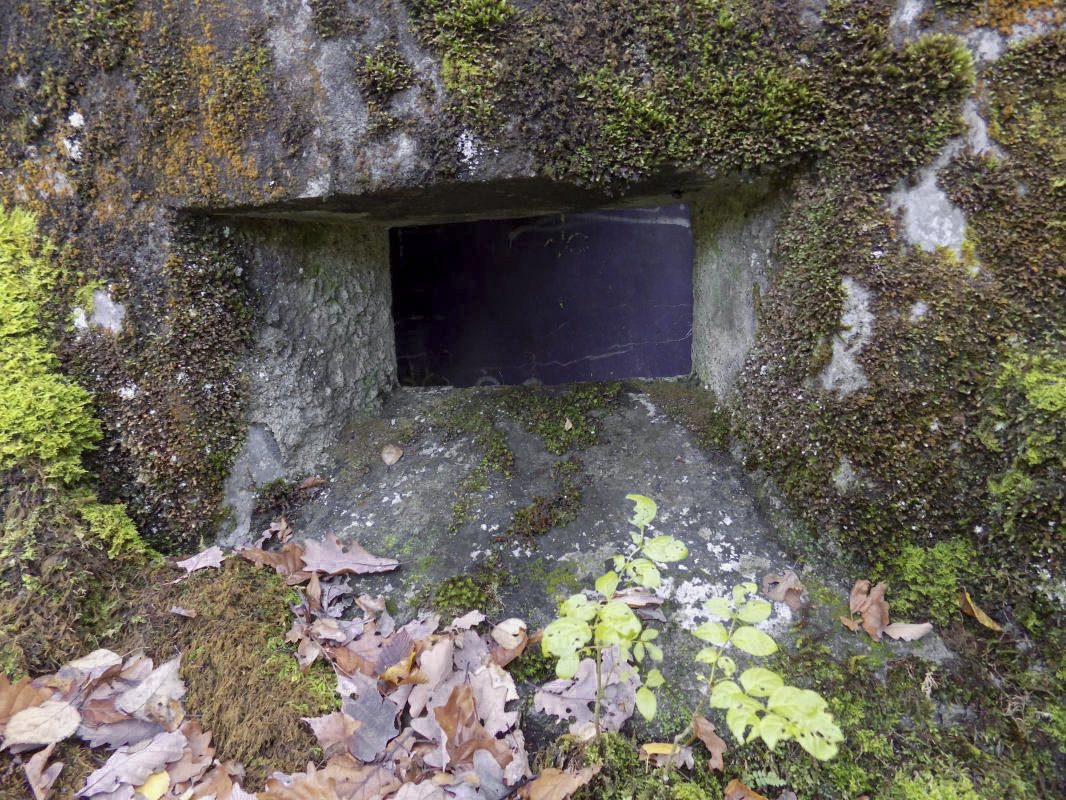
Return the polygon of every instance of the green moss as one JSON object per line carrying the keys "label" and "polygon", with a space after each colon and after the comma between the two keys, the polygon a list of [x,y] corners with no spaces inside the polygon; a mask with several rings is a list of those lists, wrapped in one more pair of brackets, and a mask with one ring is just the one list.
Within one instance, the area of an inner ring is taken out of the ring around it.
{"label": "green moss", "polygon": [[537,760],[545,766],[564,763],[575,769],[599,765],[600,771],[591,782],[574,793],[574,800],[721,800],[722,791],[719,779],[710,773],[698,758],[692,776],[667,775],[665,771],[654,769],[640,759],[636,746],[627,738],[617,733],[607,733],[586,742],[579,742],[568,736],[561,737]]}
{"label": "green moss", "polygon": [[581,492],[577,484],[568,479],[563,479],[555,493],[549,496],[535,496],[531,504],[516,511],[506,535],[532,539],[553,529],[564,527],[575,519],[581,503]]}
{"label": "green moss", "polygon": [[552,656],[544,653],[540,646],[531,646],[526,648],[522,655],[510,663],[506,668],[516,683],[525,682],[538,687],[555,678],[555,665],[556,659]]}
{"label": "green moss", "polygon": [[90,502],[79,508],[79,513],[88,525],[90,535],[98,541],[106,548],[109,559],[142,559],[154,553],[139,536],[133,521],[127,516],[125,504],[104,504],[96,502]]}
{"label": "green moss", "polygon": [[883,566],[872,576],[877,580],[887,580],[890,586],[889,599],[893,615],[898,619],[930,619],[939,627],[958,617],[960,592],[965,588],[977,586],[981,576],[976,547],[969,541],[960,537],[939,542],[929,548],[908,544],[903,546],[899,555]]}
{"label": "green moss", "polygon": [[473,610],[481,611],[487,614],[498,608],[500,604],[498,595],[499,579],[490,568],[482,568],[468,575],[460,575],[445,580],[436,586],[425,591],[429,598],[417,598],[413,601],[415,605],[427,605],[440,614],[443,620],[449,620]]}
{"label": "green moss", "polygon": [[393,43],[381,43],[372,51],[364,54],[357,67],[357,75],[366,96],[380,105],[384,105],[392,95],[414,85],[414,73],[412,68],[403,58]]}
{"label": "green moss", "polygon": [[[204,570],[174,585],[168,572],[153,572],[129,583],[130,606],[138,611],[141,621],[127,623],[107,644],[120,653],[143,647],[155,659],[171,658],[176,650],[183,653],[181,675],[188,688],[184,706],[197,714],[205,730],[210,730],[219,759],[242,762],[247,770],[249,788],[254,791],[273,770],[300,770],[309,759],[322,757],[313,734],[301,718],[330,713],[340,706],[332,666],[321,660],[302,672],[295,658],[295,646],[285,641],[285,631],[291,626],[291,589],[270,569],[258,569],[240,559],[228,559],[220,570]],[[198,612],[195,620],[188,620],[168,612],[172,604]]]}
{"label": "green moss", "polygon": [[731,432],[731,415],[719,406],[714,392],[687,381],[641,381],[640,386],[665,413],[692,433],[701,448],[727,449]]}
{"label": "green moss", "polygon": [[0,333],[0,470],[18,468],[41,471],[47,478],[70,482],[86,475],[80,460],[83,452],[96,446],[100,436],[99,425],[92,415],[91,398],[85,390],[59,372],[59,363],[48,341],[49,331],[43,321],[56,279],[50,243],[38,240],[34,216],[17,208],[10,211],[0,210]]}
{"label": "green moss", "polygon": [[496,89],[501,79],[500,44],[506,37],[516,10],[507,0],[416,0],[412,5],[412,16],[418,25],[424,38],[439,50],[441,57],[441,76],[450,94],[455,112],[470,124],[485,128],[495,117]]}
{"label": "green moss", "polygon": [[953,777],[937,775],[931,772],[919,772],[909,776],[902,776],[894,782],[885,795],[886,800],[981,800],[968,777],[964,776]]}
{"label": "green moss", "polygon": [[598,441],[598,419],[609,409],[615,406],[622,385],[618,383],[588,383],[565,387],[506,389],[500,393],[499,407],[518,421],[526,431],[538,435],[551,453],[560,454],[576,449],[584,449]]}
{"label": "green moss", "polygon": [[317,34],[325,39],[354,34],[365,30],[368,24],[368,19],[353,17],[349,10],[347,0],[310,0],[309,4],[312,12],[312,23]]}

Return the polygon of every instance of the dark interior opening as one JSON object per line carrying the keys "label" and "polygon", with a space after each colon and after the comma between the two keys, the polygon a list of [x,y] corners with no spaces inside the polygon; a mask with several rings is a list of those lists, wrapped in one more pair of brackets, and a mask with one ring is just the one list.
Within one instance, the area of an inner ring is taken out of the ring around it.
{"label": "dark interior opening", "polygon": [[691,372],[693,246],[688,206],[673,205],[639,209],[615,209],[542,217],[398,228],[390,231],[393,305],[399,382],[405,385],[439,385],[550,384],[635,377],[673,377]]}

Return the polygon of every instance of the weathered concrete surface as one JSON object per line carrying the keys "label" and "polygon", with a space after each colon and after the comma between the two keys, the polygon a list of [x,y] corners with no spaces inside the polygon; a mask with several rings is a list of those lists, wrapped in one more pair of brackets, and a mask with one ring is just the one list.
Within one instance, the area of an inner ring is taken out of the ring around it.
{"label": "weathered concrete surface", "polygon": [[770,189],[766,184],[753,184],[741,192],[705,194],[691,204],[695,252],[693,326],[693,366],[697,375],[719,398],[726,400],[755,340],[756,326],[756,293],[767,290],[773,268],[770,252],[783,203],[779,197],[769,195]]}
{"label": "weathered concrete surface", "polygon": [[324,465],[329,448],[351,412],[370,404],[381,392],[391,387],[395,379],[395,356],[392,330],[387,231],[377,227],[276,223],[262,223],[241,230],[252,257],[247,279],[256,297],[256,319],[252,351],[241,368],[248,385],[249,406],[247,416],[250,425],[268,431],[277,444],[282,472],[290,477],[305,475]]}
{"label": "weathered concrete surface", "polygon": [[[514,458],[513,476],[491,473],[486,490],[472,494],[470,519],[453,532],[448,530],[462,481],[483,455],[470,436],[449,437],[433,422],[443,401],[459,392],[479,391],[491,400],[493,390],[404,389],[393,394],[375,423],[337,447],[338,465],[324,492],[294,520],[298,538],[336,535],[344,542],[357,542],[376,554],[400,559],[402,568],[393,573],[357,578],[359,591],[383,594],[397,603],[397,616],[403,619],[428,600],[432,589],[452,576],[488,574],[497,583],[498,606],[484,609],[493,617],[522,616],[533,630],[553,619],[557,601],[582,587],[591,589],[610,555],[628,552],[632,506],[625,494],[642,493],[656,500],[659,510],[652,532],[672,535],[687,543],[689,558],[664,569],[662,645],[668,655],[663,670],[672,687],[696,692],[695,665],[689,660],[702,644],[688,633],[708,618],[701,607],[708,598],[725,595],[737,584],[796,567],[762,508],[748,476],[728,453],[699,449],[692,436],[637,389],[624,389],[618,407],[603,412],[598,426],[599,441],[587,449],[556,457],[546,450],[543,441],[510,419],[500,424]],[[782,603],[762,626],[784,645],[793,635],[818,633],[836,653],[869,652],[872,642],[849,633],[835,618],[846,611],[847,589],[856,576],[798,569],[809,587],[826,587],[822,602],[800,620]],[[507,534],[516,511],[555,489],[552,466],[572,456],[580,460],[581,505],[573,522],[530,539]],[[951,657],[938,640],[884,645],[894,651],[911,652],[938,660]],[[377,455],[382,446],[418,428],[399,463],[387,468]],[[664,720],[671,720],[671,701],[663,692]],[[838,600],[826,605],[826,592]]]}

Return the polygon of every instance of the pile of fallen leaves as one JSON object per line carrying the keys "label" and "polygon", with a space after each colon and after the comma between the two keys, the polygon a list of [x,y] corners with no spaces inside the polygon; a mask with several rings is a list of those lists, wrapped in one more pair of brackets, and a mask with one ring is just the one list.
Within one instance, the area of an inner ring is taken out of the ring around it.
{"label": "pile of fallen leaves", "polygon": [[[36,800],[46,800],[65,764],[50,761],[57,744],[71,738],[112,752],[105,763],[89,775],[77,796],[97,800],[158,800],[165,798],[232,800],[369,800],[383,797],[398,800],[498,800],[519,791],[528,798],[565,798],[596,775],[596,767],[575,772],[547,770],[533,780],[517,712],[505,709],[519,695],[505,667],[532,642],[521,619],[505,620],[483,635],[475,630],[486,618],[473,611],[442,629],[438,614],[427,614],[399,627],[388,613],[382,599],[354,593],[350,576],[396,569],[398,562],[373,556],[355,544],[344,546],[336,539],[295,543],[287,526],[274,526],[266,535],[278,538],[279,550],[246,547],[239,555],[261,566],[271,566],[302,592],[288,640],[297,644],[297,659],[305,668],[321,657],[334,667],[342,710],[306,720],[321,745],[326,762],[298,773],[272,773],[264,790],[254,795],[241,788],[244,771],[240,764],[216,760],[210,733],[187,717],[181,701],[187,690],[179,674],[180,656],[157,666],[140,650],[124,657],[103,648],[63,666],[56,674],[12,682],[0,674],[0,735],[3,749],[14,755]],[[177,565],[188,573],[220,566],[225,554],[214,547]]]}

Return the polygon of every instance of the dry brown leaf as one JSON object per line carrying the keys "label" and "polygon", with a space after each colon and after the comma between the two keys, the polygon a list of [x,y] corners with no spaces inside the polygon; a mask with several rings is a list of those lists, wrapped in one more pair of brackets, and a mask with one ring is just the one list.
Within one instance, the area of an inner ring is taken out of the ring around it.
{"label": "dry brown leaf", "polygon": [[477,610],[473,610],[455,619],[447,629],[448,631],[457,632],[470,629],[478,625],[486,619],[485,614]]}
{"label": "dry brown leaf", "polygon": [[3,745],[0,749],[20,748],[24,746],[38,746],[52,744],[66,739],[77,731],[81,718],[77,708],[70,702],[54,699],[50,699],[39,705],[27,707],[16,713],[10,718],[5,727]]}
{"label": "dry brown leaf", "polygon": [[657,767],[664,767],[669,765],[691,769],[694,765],[694,760],[691,748],[686,746],[681,746],[671,742],[658,742],[642,744],[639,753],[641,760],[651,762]]}
{"label": "dry brown leaf", "polygon": [[187,574],[206,568],[220,568],[224,555],[220,547],[216,546],[212,546],[206,550],[187,559],[175,562],[175,566],[185,570]]}
{"label": "dry brown leaf", "polygon": [[174,605],[169,609],[169,613],[189,619],[194,619],[198,617],[198,613],[197,611]]}
{"label": "dry brown leaf", "polygon": [[768,800],[768,798],[754,791],[736,779],[732,779],[726,786],[724,790],[724,800]]}
{"label": "dry brown leaf", "polygon": [[381,457],[386,466],[390,467],[398,462],[405,452],[400,447],[390,444],[384,446],[381,452]]}
{"label": "dry brown leaf", "polygon": [[889,606],[883,598],[887,590],[887,583],[883,582],[879,583],[871,589],[869,580],[859,580],[854,584],[849,597],[849,607],[852,612],[860,614],[862,627],[873,639],[880,641],[882,637],[882,632],[889,624]]}
{"label": "dry brown leaf", "polygon": [[860,579],[854,584],[850,592],[849,599],[849,609],[852,613],[856,613],[860,612],[869,594],[871,584],[868,580]]}
{"label": "dry brown leaf", "polygon": [[317,475],[313,475],[305,478],[299,484],[298,488],[305,491],[323,486],[325,484],[325,480],[321,477]]}
{"label": "dry brown leaf", "polygon": [[46,767],[47,762],[57,744],[53,743],[37,753],[25,762],[23,766],[26,778],[35,800],[46,800],[58,776],[64,767],[63,762],[57,762]]}
{"label": "dry brown leaf", "polygon": [[1002,632],[1002,627],[990,617],[974,603],[968,591],[964,589],[960,593],[960,606],[963,613],[974,618],[985,627],[997,632]]}
{"label": "dry brown leaf", "polygon": [[768,574],[763,577],[762,584],[762,593],[769,599],[776,602],[785,602],[794,612],[808,605],[803,600],[805,588],[794,571],[789,570],[782,574]]}
{"label": "dry brown leaf", "polygon": [[325,541],[309,540],[304,543],[303,562],[307,571],[320,572],[328,575],[351,574],[366,574],[392,571],[399,566],[399,562],[393,559],[382,558],[372,555],[356,543],[342,544],[337,536],[329,536]]}
{"label": "dry brown leaf", "polygon": [[715,726],[702,716],[696,715],[693,719],[693,729],[696,736],[704,743],[710,754],[708,765],[710,769],[721,772],[724,767],[723,755],[728,749],[726,742],[716,733]]}
{"label": "dry brown leaf", "polygon": [[115,707],[139,720],[156,723],[168,731],[175,731],[184,720],[184,711],[179,702],[187,690],[180,676],[180,655],[156,667],[143,681],[118,695],[115,701]]}
{"label": "dry brown leaf", "polygon": [[346,752],[353,734],[361,724],[343,712],[334,712],[330,714],[313,718],[302,718],[312,729],[324,753],[327,758],[340,752]]}
{"label": "dry brown leaf", "polygon": [[78,796],[88,796],[113,792],[123,785],[139,786],[153,773],[182,758],[187,743],[184,735],[179,731],[159,733],[152,739],[130,746],[120,748],[114,752],[103,766],[87,777],[86,784]]}
{"label": "dry brown leaf", "polygon": [[368,800],[389,795],[401,786],[401,782],[393,772],[378,764],[363,764],[347,753],[332,757],[322,771],[334,784],[339,794],[346,800]]}
{"label": "dry brown leaf", "polygon": [[448,700],[445,704],[433,709],[434,717],[445,735],[445,745],[451,764],[462,764],[472,758],[476,750],[483,749],[489,752],[501,767],[505,767],[513,759],[513,755],[505,742],[497,739],[486,730],[480,721],[472,689],[468,686],[453,688]]}
{"label": "dry brown leaf", "polygon": [[526,624],[523,620],[516,618],[510,618],[496,625],[491,632],[492,639],[502,648],[511,650],[523,645],[528,637]]}
{"label": "dry brown leaf", "polygon": [[839,621],[853,632],[857,632],[861,627],[861,621],[853,617],[845,616],[839,616]]}
{"label": "dry brown leaf", "polygon": [[921,638],[927,634],[932,630],[932,624],[928,622],[924,623],[904,623],[898,622],[888,625],[883,629],[883,633],[893,639],[907,641],[912,641]]}
{"label": "dry brown leaf", "polygon": [[564,430],[569,431],[573,429],[573,424],[569,417],[566,417],[564,424]]}
{"label": "dry brown leaf", "polygon": [[357,758],[368,763],[376,760],[385,749],[389,741],[400,732],[396,719],[402,709],[393,699],[382,696],[377,686],[377,681],[357,672],[353,677],[360,690],[355,700],[345,700],[342,706],[343,712],[359,723],[350,741],[349,750]]}
{"label": "dry brown leaf", "polygon": [[587,784],[599,773],[601,767],[597,765],[582,769],[575,773],[567,772],[552,768],[548,768],[542,771],[536,779],[522,787],[519,796],[528,800],[566,800],[578,789]]}
{"label": "dry brown leaf", "polygon": [[308,580],[311,574],[303,569],[303,549],[298,543],[290,541],[277,551],[267,551],[260,548],[245,548],[239,551],[239,555],[260,567],[267,566],[274,568],[276,572],[286,577],[286,583],[293,585]]}
{"label": "dry brown leaf", "polygon": [[309,763],[305,772],[288,775],[274,773],[267,782],[264,790],[258,793],[258,800],[349,800],[338,793],[335,780],[322,771],[316,769],[313,763]]}
{"label": "dry brown leaf", "polygon": [[40,705],[52,697],[52,689],[32,686],[29,678],[25,677],[12,684],[4,673],[0,673],[0,735],[2,735],[9,719],[17,713],[27,708]]}
{"label": "dry brown leaf", "polygon": [[210,745],[212,733],[204,732],[197,722],[191,720],[184,723],[180,729],[187,741],[186,748],[179,760],[170,764],[166,768],[169,778],[170,785],[177,787],[193,783],[201,778],[212,764],[215,750]]}

